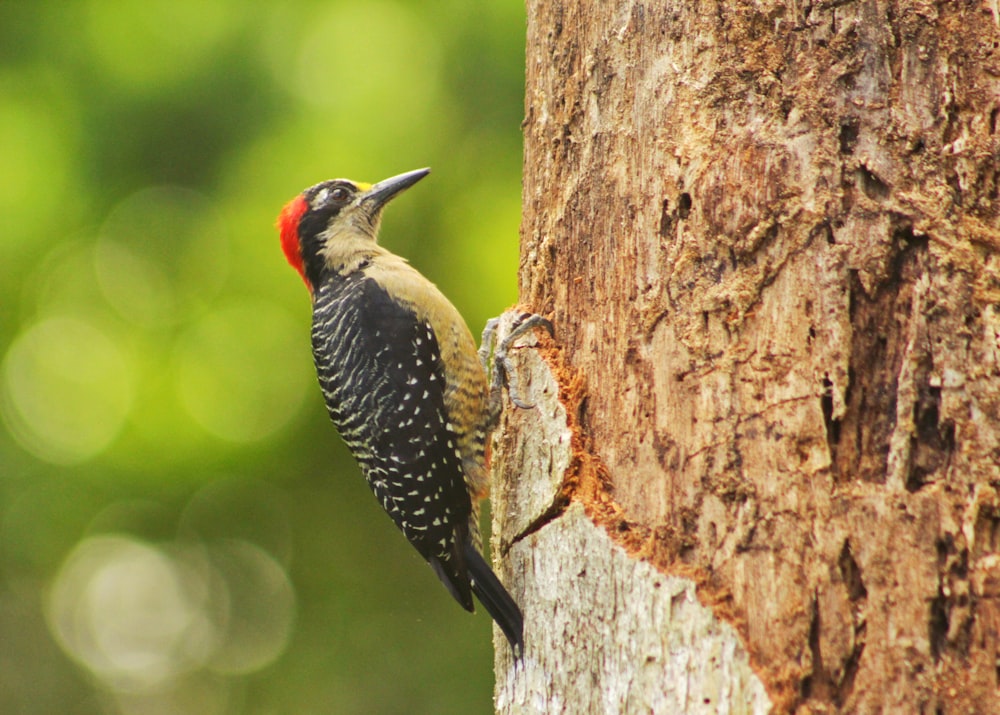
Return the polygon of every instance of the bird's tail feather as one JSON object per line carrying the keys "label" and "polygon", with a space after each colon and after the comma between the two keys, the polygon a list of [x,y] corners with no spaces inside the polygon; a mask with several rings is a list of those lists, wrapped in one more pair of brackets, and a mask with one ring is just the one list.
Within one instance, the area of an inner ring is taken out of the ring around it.
{"label": "bird's tail feather", "polygon": [[523,616],[518,606],[494,573],[482,555],[471,542],[467,540],[464,554],[473,592],[503,632],[510,644],[516,658],[520,658],[523,651]]}

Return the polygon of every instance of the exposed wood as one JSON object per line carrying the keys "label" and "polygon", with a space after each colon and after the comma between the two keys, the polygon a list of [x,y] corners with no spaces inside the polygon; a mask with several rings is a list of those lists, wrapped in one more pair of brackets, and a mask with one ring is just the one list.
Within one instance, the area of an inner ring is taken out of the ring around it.
{"label": "exposed wood", "polygon": [[[522,598],[532,606],[526,626],[534,636],[533,646],[517,669],[507,660],[508,674],[497,694],[497,707],[503,712],[578,713],[740,713],[764,715],[771,706],[763,685],[750,666],[747,654],[734,630],[698,601],[695,584],[689,579],[664,575],[649,564],[631,557],[585,514],[581,504],[574,504],[560,517],[515,546],[509,559],[514,572],[529,574],[563,574],[558,581],[541,578],[526,580]],[[575,573],[563,573],[568,563],[578,564]]]}
{"label": "exposed wood", "polygon": [[[566,430],[552,424],[539,434],[532,409],[508,412],[496,447],[496,505],[502,559],[529,623],[523,672],[499,669],[498,700],[504,712],[554,712],[535,704],[568,702],[552,672],[581,663],[580,644],[603,654],[592,662],[591,700],[641,679],[642,659],[630,659],[644,632],[594,629],[587,616],[611,609],[624,617],[657,607],[627,569],[611,568],[620,554],[575,531],[587,549],[538,554],[579,506],[632,559],[691,582],[701,604],[738,638],[777,712],[998,712],[1000,699],[1000,140],[1000,10],[992,3],[917,2],[595,3],[530,0],[528,29],[521,302],[556,323],[556,341],[521,351],[548,420],[564,411]],[[581,571],[621,575],[589,602],[579,595]],[[546,615],[550,598],[574,609],[580,633],[546,630],[565,627]],[[718,670],[714,679],[732,711],[747,702],[720,684],[732,676]],[[678,636],[678,620],[662,618],[661,643]],[[672,674],[661,692],[675,698],[680,686]],[[543,681],[548,699],[524,700]],[[678,673],[678,663],[655,662],[661,673]],[[705,693],[713,683],[688,671]]]}

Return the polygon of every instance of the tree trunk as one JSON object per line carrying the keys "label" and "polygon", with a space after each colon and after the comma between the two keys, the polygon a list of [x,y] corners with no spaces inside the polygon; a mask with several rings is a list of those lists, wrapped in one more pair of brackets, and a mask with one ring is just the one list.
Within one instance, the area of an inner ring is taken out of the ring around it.
{"label": "tree trunk", "polygon": [[502,647],[497,657],[497,707],[504,713],[879,712],[932,713],[1000,712],[1000,233],[998,226],[1000,8],[993,2],[601,2],[529,0],[521,280],[521,306],[552,317],[556,337],[529,336],[514,353],[521,398],[536,409],[507,409],[494,445],[496,554],[526,617],[524,660],[516,666]]}

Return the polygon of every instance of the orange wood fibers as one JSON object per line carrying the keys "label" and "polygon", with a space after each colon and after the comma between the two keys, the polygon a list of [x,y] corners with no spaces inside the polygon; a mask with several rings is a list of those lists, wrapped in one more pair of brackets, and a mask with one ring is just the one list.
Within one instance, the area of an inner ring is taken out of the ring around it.
{"label": "orange wood fibers", "polygon": [[[699,603],[735,629],[748,653],[751,665],[764,685],[777,712],[791,710],[799,699],[799,682],[802,676],[798,668],[789,668],[787,673],[775,673],[764,668],[751,648],[744,617],[735,607],[730,591],[717,583],[710,571],[683,562],[679,557],[684,542],[676,529],[667,525],[653,527],[630,520],[613,496],[614,482],[607,468],[595,451],[592,440],[582,427],[581,414],[587,394],[586,382],[582,372],[569,365],[562,350],[551,336],[539,330],[537,352],[553,375],[558,386],[558,397],[565,410],[571,437],[571,459],[547,521],[554,519],[573,501],[580,503],[593,522],[606,530],[612,540],[633,557],[647,562],[665,575],[678,577],[694,582]],[[519,312],[532,312],[522,306],[517,306]]]}

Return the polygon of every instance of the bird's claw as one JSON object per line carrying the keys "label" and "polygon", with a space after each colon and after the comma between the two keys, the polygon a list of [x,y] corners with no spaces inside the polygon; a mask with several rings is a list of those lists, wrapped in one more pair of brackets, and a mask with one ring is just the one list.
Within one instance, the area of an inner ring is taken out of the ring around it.
{"label": "bird's claw", "polygon": [[[514,341],[536,327],[543,327],[550,335],[554,336],[553,323],[539,314],[523,313],[514,320],[510,333],[497,343],[496,335],[500,318],[489,319],[482,334],[482,341],[479,353],[484,369],[490,379],[490,394],[491,412],[494,424],[499,418],[502,388],[506,386],[513,404],[521,409],[534,409],[536,405],[521,400],[513,364],[508,355],[510,349]],[[491,353],[493,358],[492,367],[490,363]]]}

